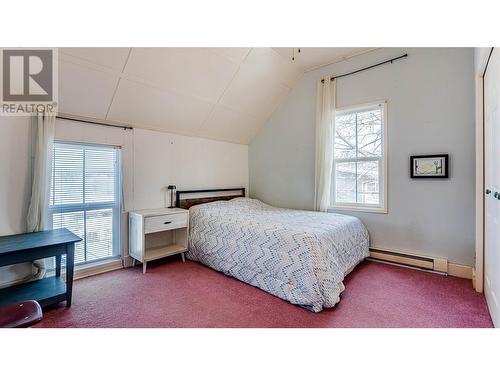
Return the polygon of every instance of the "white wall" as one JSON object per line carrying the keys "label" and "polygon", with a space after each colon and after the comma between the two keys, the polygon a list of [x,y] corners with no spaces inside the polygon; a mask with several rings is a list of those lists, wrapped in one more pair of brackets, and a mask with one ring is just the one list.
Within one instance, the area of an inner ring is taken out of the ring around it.
{"label": "white wall", "polygon": [[[0,116],[0,236],[24,232],[26,228],[26,218],[29,202],[31,179],[31,158],[30,127],[26,117],[6,117]],[[24,264],[19,266],[9,266],[0,268],[0,285],[17,278],[31,274],[31,266]]]}
{"label": "white wall", "polygon": [[[337,107],[358,104],[384,99],[388,101],[388,210],[388,214],[342,212],[360,217],[370,232],[372,246],[396,250],[404,250],[420,254],[447,257],[451,262],[473,266],[475,232],[474,225],[475,212],[474,199],[475,182],[474,125],[474,54],[471,48],[454,49],[442,48],[409,48],[403,49],[385,48],[307,73],[280,106],[249,146],[250,195],[277,206],[312,210],[314,193],[314,130],[317,81],[327,74],[342,74],[408,52],[408,58],[341,79],[337,82]],[[409,178],[409,156],[418,153],[449,153],[451,158],[450,180],[415,180]]]}
{"label": "white wall", "polygon": [[164,207],[165,187],[170,184],[175,184],[179,190],[198,188],[239,187],[248,187],[248,146],[237,144],[145,130],[135,129],[134,142],[134,183],[133,200],[135,209]]}
{"label": "white wall", "polygon": [[248,187],[248,146],[244,145],[141,129],[128,130],[84,124],[78,122],[63,120],[57,120],[56,127],[56,140],[118,145],[122,147],[123,153],[123,178],[125,210],[165,207],[165,187],[170,184],[175,184],[179,190],[198,188],[225,187]]}
{"label": "white wall", "polygon": [[[205,139],[139,129],[129,130],[99,126],[58,119],[56,123],[56,140],[116,145],[122,147],[123,190],[125,210],[165,207],[165,187],[170,184],[175,184],[179,190],[186,189],[220,187],[248,187],[248,146]],[[29,202],[31,179],[30,128],[28,119],[24,117],[0,117],[0,235],[20,233],[25,231],[25,219]],[[12,267],[0,269],[0,285],[13,278]],[[126,214],[124,214],[124,230],[123,247],[127,248]],[[29,266],[23,269],[15,267],[18,277],[31,271]]]}

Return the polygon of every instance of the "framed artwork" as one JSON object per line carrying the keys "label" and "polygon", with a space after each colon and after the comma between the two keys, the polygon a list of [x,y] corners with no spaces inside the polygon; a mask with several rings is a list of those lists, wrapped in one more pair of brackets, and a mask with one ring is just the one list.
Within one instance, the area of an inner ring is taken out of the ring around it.
{"label": "framed artwork", "polygon": [[426,155],[410,156],[410,164],[411,178],[448,178],[448,174],[449,160],[448,154],[440,154],[436,155]]}

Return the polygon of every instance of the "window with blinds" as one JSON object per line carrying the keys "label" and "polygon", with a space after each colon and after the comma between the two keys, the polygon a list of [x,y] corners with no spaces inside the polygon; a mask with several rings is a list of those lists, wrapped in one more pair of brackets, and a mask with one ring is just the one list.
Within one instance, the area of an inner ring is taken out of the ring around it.
{"label": "window with blinds", "polygon": [[52,168],[52,179],[50,196],[49,221],[53,228],[67,228],[83,239],[75,248],[75,265],[120,256],[120,151],[119,147],[64,143],[56,142],[53,149]]}

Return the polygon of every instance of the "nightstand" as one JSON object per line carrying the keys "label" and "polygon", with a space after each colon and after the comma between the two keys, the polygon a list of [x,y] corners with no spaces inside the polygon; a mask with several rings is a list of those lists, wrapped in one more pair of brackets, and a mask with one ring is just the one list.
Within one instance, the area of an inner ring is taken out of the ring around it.
{"label": "nightstand", "polygon": [[143,273],[146,273],[147,262],[180,253],[182,257],[183,263],[185,261],[184,252],[186,252],[188,247],[189,211],[184,209],[176,208],[164,208],[157,209],[133,211],[129,213],[129,254],[133,259],[134,267],[136,260],[143,263]]}

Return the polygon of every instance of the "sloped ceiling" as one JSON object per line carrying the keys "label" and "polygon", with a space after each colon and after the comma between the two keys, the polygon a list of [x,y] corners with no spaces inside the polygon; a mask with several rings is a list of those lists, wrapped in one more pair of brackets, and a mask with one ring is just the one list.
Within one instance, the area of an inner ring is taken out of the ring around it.
{"label": "sloped ceiling", "polygon": [[343,47],[329,48],[303,47],[301,48],[272,48],[278,53],[286,59],[291,59],[292,55],[294,58],[294,64],[298,65],[306,72],[319,68],[323,66],[337,62],[371,51],[377,48],[360,47],[362,48]]}
{"label": "sloped ceiling", "polygon": [[329,48],[305,49],[295,61],[291,61],[291,49],[253,48],[59,48],[59,111],[66,114],[113,122],[129,124],[135,127],[203,137],[244,144],[248,144],[290,90],[306,71],[318,65],[336,61],[364,49]]}

